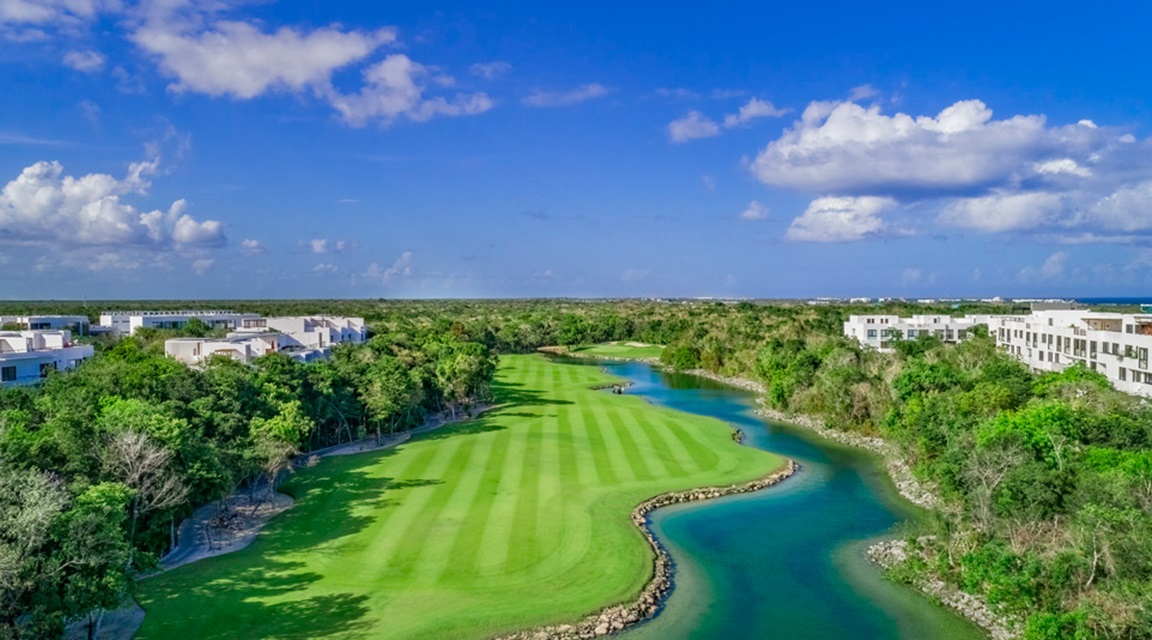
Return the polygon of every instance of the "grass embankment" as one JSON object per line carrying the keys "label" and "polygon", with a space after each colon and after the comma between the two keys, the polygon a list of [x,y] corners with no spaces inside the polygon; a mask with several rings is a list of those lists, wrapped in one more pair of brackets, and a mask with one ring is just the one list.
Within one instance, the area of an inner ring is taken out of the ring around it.
{"label": "grass embankment", "polygon": [[585,357],[602,357],[626,359],[658,359],[664,350],[664,346],[632,342],[609,342],[607,343],[581,346],[572,348],[570,354]]}
{"label": "grass embankment", "polygon": [[724,423],[653,406],[640,398],[588,390],[613,379],[596,368],[556,364],[536,355],[503,357],[494,390],[503,406],[479,419],[425,434],[395,449],[323,460],[316,468],[301,471],[284,489],[298,499],[296,507],[275,519],[249,549],[184,567],[143,582],[139,599],[149,613],[137,638],[485,638],[499,633],[575,619],[598,608],[632,598],[649,579],[651,553],[628,517],[634,505],[661,492],[751,480],[782,466],[782,458],[734,444]]}

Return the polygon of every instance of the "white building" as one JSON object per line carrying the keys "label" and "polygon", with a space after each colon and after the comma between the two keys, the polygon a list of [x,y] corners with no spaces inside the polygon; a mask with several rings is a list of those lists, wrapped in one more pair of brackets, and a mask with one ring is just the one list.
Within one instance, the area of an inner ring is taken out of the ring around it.
{"label": "white building", "polygon": [[94,348],[90,345],[73,345],[71,339],[71,332],[66,330],[56,331],[0,331],[0,386],[13,386],[33,384],[48,376],[51,371],[72,369],[85,359],[91,358],[94,354]]}
{"label": "white building", "polygon": [[855,339],[865,346],[884,352],[891,352],[894,348],[894,342],[901,340],[914,340],[922,336],[933,336],[950,343],[962,341],[968,337],[975,326],[989,323],[992,319],[1000,316],[974,315],[962,317],[953,317],[946,315],[915,315],[905,319],[894,315],[851,315],[844,325],[844,336]]}
{"label": "white building", "polygon": [[66,330],[71,331],[73,335],[82,336],[88,335],[90,322],[88,316],[37,315],[35,316],[0,316],[0,326],[7,325],[19,325],[19,330],[42,331]]}
{"label": "white building", "polygon": [[214,356],[223,356],[244,363],[249,363],[254,359],[281,350],[281,334],[270,332],[252,332],[241,334],[231,334],[226,338],[174,338],[165,341],[165,351],[166,355],[186,364],[191,365],[199,364]]}
{"label": "white building", "polygon": [[254,326],[238,329],[233,335],[239,336],[249,332],[276,331],[283,335],[281,343],[283,351],[303,361],[309,361],[328,358],[332,346],[343,343],[359,344],[367,340],[367,328],[362,318],[325,316],[303,316],[299,317],[268,317],[252,323]]}
{"label": "white building", "polygon": [[261,326],[255,323],[263,320],[259,314],[241,313],[230,311],[116,311],[112,312],[103,312],[100,317],[100,326],[110,327],[113,334],[118,336],[134,334],[139,328],[182,329],[190,319],[196,318],[214,329],[234,330],[244,328]]}
{"label": "white building", "polygon": [[1107,313],[1097,313],[1086,310],[1048,310],[1034,312],[1030,315],[1000,317],[989,326],[1001,349],[1015,356],[1035,371],[1060,371],[1078,362],[1090,369],[1104,374],[1116,389],[1152,398],[1152,372],[1149,368],[1149,352],[1152,348],[1152,315]]}

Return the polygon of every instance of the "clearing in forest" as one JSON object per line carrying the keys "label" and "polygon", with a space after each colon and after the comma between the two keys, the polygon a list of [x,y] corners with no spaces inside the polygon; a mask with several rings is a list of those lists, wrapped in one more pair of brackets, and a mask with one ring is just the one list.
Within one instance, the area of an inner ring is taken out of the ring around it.
{"label": "clearing in forest", "polygon": [[651,405],[641,398],[589,390],[616,380],[594,367],[553,363],[541,356],[502,357],[494,388],[500,407],[478,419],[421,435],[394,449],[324,459],[317,467],[300,471],[283,489],[297,499],[295,507],[275,518],[248,549],[188,565],[141,582],[139,600],[148,613],[137,639],[200,638],[482,638],[544,624],[575,620],[588,612],[635,596],[648,579],[653,558],[628,516],[634,505],[660,492],[752,480],[782,466],[781,457],[733,443],[727,424]]}

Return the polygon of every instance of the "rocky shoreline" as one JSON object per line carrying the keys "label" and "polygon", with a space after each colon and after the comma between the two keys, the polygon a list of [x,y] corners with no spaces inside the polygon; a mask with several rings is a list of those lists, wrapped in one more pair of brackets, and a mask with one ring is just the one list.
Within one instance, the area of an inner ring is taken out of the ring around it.
{"label": "rocky shoreline", "polygon": [[762,405],[757,411],[757,415],[779,422],[797,426],[813,431],[822,437],[842,444],[871,451],[878,454],[883,458],[887,472],[901,496],[910,502],[924,509],[938,509],[941,505],[937,495],[914,476],[910,468],[900,455],[895,446],[878,437],[830,429],[813,416],[785,413]]}
{"label": "rocky shoreline", "polygon": [[672,588],[673,565],[670,556],[649,527],[649,514],[658,508],[675,504],[714,499],[724,496],[752,492],[774,485],[795,474],[800,466],[792,460],[788,460],[784,468],[763,478],[742,484],[665,493],[640,503],[631,513],[631,521],[642,533],[654,555],[653,570],[649,582],[633,602],[611,606],[588,616],[575,623],[555,625],[500,636],[495,640],[583,640],[607,636],[651,618],[659,611]]}
{"label": "rocky shoreline", "polygon": [[[786,413],[766,407],[762,403],[756,414],[765,418],[810,430],[827,439],[849,446],[865,449],[878,454],[883,458],[887,472],[901,495],[910,502],[926,509],[936,509],[942,506],[937,494],[917,479],[894,445],[878,437],[830,429],[820,420],[810,415]],[[953,610],[989,633],[993,640],[1017,640],[1022,634],[1020,622],[1011,617],[993,612],[985,600],[964,592],[933,577],[927,577],[915,582],[912,586],[944,606]],[[866,551],[869,559],[886,570],[890,570],[907,561],[907,542],[903,540],[888,540],[873,545]],[[763,385],[751,380],[730,377],[699,370],[687,372],[753,392],[762,394],[767,391]]]}
{"label": "rocky shoreline", "polygon": [[[927,577],[915,581],[912,586],[931,597],[942,605],[955,611],[987,631],[994,640],[1014,640],[1021,637],[1021,624],[1017,619],[993,612],[982,599],[964,592],[933,577]],[[868,557],[879,566],[891,570],[907,562],[909,553],[908,542],[904,540],[890,540],[871,545],[867,551]]]}

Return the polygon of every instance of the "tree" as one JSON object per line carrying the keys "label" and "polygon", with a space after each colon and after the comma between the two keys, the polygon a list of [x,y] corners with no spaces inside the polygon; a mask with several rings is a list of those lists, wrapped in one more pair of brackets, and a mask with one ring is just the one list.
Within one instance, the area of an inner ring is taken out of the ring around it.
{"label": "tree", "polygon": [[162,446],[150,434],[128,429],[109,434],[104,454],[104,466],[108,475],[132,490],[132,496],[129,502],[129,542],[134,543],[141,519],[147,514],[182,505],[188,490],[181,475],[175,467],[172,451]]}
{"label": "tree", "polygon": [[67,507],[68,496],[61,481],[44,472],[15,468],[6,461],[0,460],[0,637],[25,638],[27,626],[46,618],[60,617],[60,613],[44,606],[44,598],[37,598],[38,594],[54,592],[59,582],[60,571],[48,562],[53,523]]}
{"label": "tree", "polygon": [[266,476],[268,496],[274,495],[279,477],[283,471],[291,469],[291,459],[300,452],[300,446],[314,426],[312,422],[303,412],[299,401],[293,400],[281,404],[278,413],[271,418],[255,417],[251,424],[252,455]]}
{"label": "tree", "polygon": [[89,487],[74,500],[71,508],[60,517],[54,528],[53,536],[56,549],[53,566],[62,571],[61,597],[64,611],[69,619],[88,618],[88,640],[93,640],[98,630],[103,610],[118,606],[131,585],[131,578],[126,569],[133,552],[124,532],[127,508],[133,497],[133,491],[120,483],[102,483]]}

